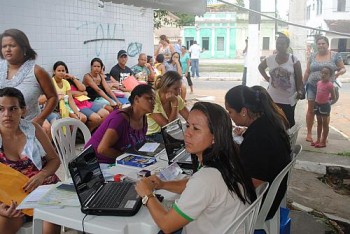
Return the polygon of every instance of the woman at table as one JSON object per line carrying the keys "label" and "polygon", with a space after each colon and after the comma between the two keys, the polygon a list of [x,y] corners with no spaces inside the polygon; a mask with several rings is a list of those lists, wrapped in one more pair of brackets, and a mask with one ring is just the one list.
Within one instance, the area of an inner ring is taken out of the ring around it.
{"label": "woman at table", "polygon": [[344,74],[346,71],[343,61],[339,53],[334,52],[329,50],[329,43],[328,38],[324,36],[321,36],[316,39],[317,51],[316,53],[310,55],[307,63],[307,67],[305,71],[304,78],[304,82],[306,85],[306,89],[308,104],[306,115],[306,119],[307,131],[306,141],[313,142],[312,133],[312,129],[315,115],[314,111],[315,101],[317,89],[317,82],[321,80],[321,71],[323,67],[331,67],[333,76],[331,78],[332,81],[336,80],[339,76]]}
{"label": "woman at table", "polygon": [[[29,178],[28,182],[23,186],[24,191],[30,193],[39,186],[43,184],[53,184],[59,181],[58,177],[54,174],[60,165],[60,160],[55,150],[41,127],[36,123],[22,119],[26,112],[26,106],[23,94],[18,89],[7,87],[0,90],[0,162],[20,172]],[[0,202],[0,233],[16,233],[20,228],[24,222],[31,217],[25,216],[20,210],[16,210],[17,203],[13,202],[10,206]],[[60,233],[60,227],[50,223],[44,222],[44,233]]]}
{"label": "woman at table", "polygon": [[90,140],[86,143],[85,148],[92,145],[96,152],[99,163],[113,164],[118,156],[124,153],[126,149],[127,149],[145,141],[145,136],[147,129],[147,123],[146,114],[151,113],[154,107],[154,92],[152,87],[146,84],[140,84],[133,89],[129,98],[130,106],[121,110],[114,110],[101,124],[93,134]]}
{"label": "woman at table", "polygon": [[[291,160],[290,155],[291,149],[290,142],[283,119],[270,103],[270,98],[264,92],[241,85],[229,89],[225,96],[225,106],[231,118],[236,125],[247,127],[243,135],[243,140],[240,146],[240,158],[245,170],[252,179],[255,188],[265,181],[271,184],[276,177],[285,167]],[[285,194],[287,186],[287,180],[283,180],[268,215],[268,219],[272,218],[278,209],[281,202]]]}
{"label": "woman at table", "polygon": [[[252,182],[249,177],[245,175],[235,146],[232,140],[232,123],[226,111],[220,106],[214,103],[202,102],[196,102],[189,113],[185,135],[185,140],[186,150],[192,154],[196,155],[200,164],[200,168],[190,179],[186,179],[175,181],[161,181],[156,175],[140,180],[136,185],[136,191],[143,199],[143,203],[148,209],[155,222],[164,233],[171,233],[183,228],[186,233],[224,233],[225,229],[256,199],[256,195]],[[172,192],[181,194],[179,199],[175,203],[172,209],[167,211],[153,194],[154,189],[164,189]]]}
{"label": "woman at table", "polygon": [[153,112],[147,116],[148,124],[147,138],[154,141],[159,142],[163,142],[161,134],[161,127],[169,123],[178,118],[179,113],[186,121],[188,116],[188,110],[183,99],[179,96],[182,83],[182,77],[178,72],[174,71],[167,71],[164,75],[160,77],[158,82],[156,83],[155,106]]}
{"label": "woman at table", "polygon": [[[166,71],[177,71],[182,77],[182,66],[180,60],[180,55],[178,52],[174,52],[171,57],[171,59],[167,62],[163,63],[165,64]],[[186,99],[186,92],[187,92],[186,88],[186,84],[183,82],[182,81],[180,95],[183,100],[185,101]]]}
{"label": "woman at table", "polygon": [[91,101],[103,104],[106,109],[111,113],[115,107],[121,108],[122,104],[120,103],[108,84],[105,79],[105,76],[101,76],[102,67],[104,66],[101,59],[97,58],[91,59],[91,72],[85,74],[83,79],[83,83],[86,87],[86,90]]}
{"label": "woman at table", "polygon": [[[49,74],[41,67],[35,64],[36,52],[31,47],[27,36],[21,31],[17,29],[7,29],[0,36],[0,46],[1,50],[0,57],[0,88],[9,87],[14,87],[20,90],[23,94],[27,104],[27,112],[25,118],[26,120],[33,121],[41,125],[52,111],[53,111],[57,104],[58,99],[57,94]],[[41,94],[45,94],[47,99],[47,103],[41,112],[38,99]]]}

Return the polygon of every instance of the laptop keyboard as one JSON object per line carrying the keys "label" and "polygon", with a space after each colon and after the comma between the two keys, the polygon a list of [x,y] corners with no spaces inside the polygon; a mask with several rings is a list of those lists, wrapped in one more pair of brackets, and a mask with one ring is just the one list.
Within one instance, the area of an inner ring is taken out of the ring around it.
{"label": "laptop keyboard", "polygon": [[115,208],[119,207],[120,204],[129,190],[133,183],[107,183],[103,188],[95,197],[89,206],[92,208]]}

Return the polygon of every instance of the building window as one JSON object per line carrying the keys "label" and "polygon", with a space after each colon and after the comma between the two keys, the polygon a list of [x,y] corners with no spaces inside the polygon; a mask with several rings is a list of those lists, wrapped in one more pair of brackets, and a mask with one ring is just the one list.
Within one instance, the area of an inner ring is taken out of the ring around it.
{"label": "building window", "polygon": [[202,37],[202,48],[205,50],[209,50],[209,37]]}
{"label": "building window", "polygon": [[317,15],[321,15],[322,13],[322,7],[323,3],[322,5],[322,0],[317,0],[317,9],[316,13]]}
{"label": "building window", "polygon": [[265,50],[269,50],[270,38],[268,37],[263,37],[263,48],[261,49]]}
{"label": "building window", "polygon": [[338,0],[337,3],[337,11],[340,12],[341,12],[345,11],[346,7],[346,0]]}
{"label": "building window", "polygon": [[225,49],[224,44],[224,37],[217,37],[217,51],[224,51],[224,47]]}
{"label": "building window", "polygon": [[307,6],[307,10],[306,15],[307,20],[311,19],[310,18],[311,12],[311,6]]}

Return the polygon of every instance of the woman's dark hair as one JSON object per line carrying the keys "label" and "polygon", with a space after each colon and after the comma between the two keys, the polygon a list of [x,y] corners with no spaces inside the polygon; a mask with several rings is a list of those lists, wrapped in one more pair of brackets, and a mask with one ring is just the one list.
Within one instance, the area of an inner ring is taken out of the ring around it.
{"label": "woman's dark hair", "polygon": [[147,55],[147,63],[151,63],[150,62],[153,57],[154,56]]}
{"label": "woman's dark hair", "polygon": [[66,71],[66,73],[69,73],[67,65],[62,61],[57,61],[53,66],[53,71],[55,71],[56,70],[58,66],[64,66],[64,67]]}
{"label": "woman's dark hair", "polygon": [[283,121],[280,117],[276,112],[270,102],[269,97],[266,92],[262,92],[246,86],[240,85],[230,89],[225,96],[225,101],[228,106],[233,109],[238,113],[240,113],[243,107],[247,109],[247,114],[251,117],[259,117],[265,115],[267,119],[271,122],[273,128],[278,129],[282,139],[284,139],[285,143],[288,144],[288,148],[291,148],[289,138],[286,131]]}
{"label": "woman's dark hair", "polygon": [[100,63],[101,67],[101,69],[102,69],[104,65],[101,59],[99,58],[93,58],[91,61],[90,65],[92,66],[94,62],[96,62]]}
{"label": "woman's dark hair", "polygon": [[281,108],[274,102],[269,94],[265,88],[261,86],[256,85],[251,87],[253,90],[260,91],[260,92],[265,94],[269,102],[273,109],[281,120],[282,120],[283,124],[285,128],[286,129],[290,128],[290,125],[288,120],[285,114]]}
{"label": "woman's dark hair", "polygon": [[[203,113],[207,118],[209,130],[214,135],[214,142],[210,148],[208,148],[204,151],[202,160],[203,166],[212,167],[219,170],[230,192],[235,193],[244,204],[247,202],[252,203],[256,198],[256,193],[251,178],[245,174],[243,167],[241,164],[236,146],[232,138],[232,122],[228,114],[223,107],[215,103],[203,102],[196,102],[190,111],[197,110]],[[239,189],[241,184],[243,191]]]}
{"label": "woman's dark hair", "polygon": [[[173,61],[173,57],[176,53],[179,57],[179,61],[180,61],[180,57],[181,57],[179,53],[177,52],[173,52],[175,53],[172,53],[170,60],[168,62],[170,65]],[[181,69],[182,67],[181,62],[179,62]]]}
{"label": "woman's dark hair", "polygon": [[[21,31],[17,29],[6,29],[0,36],[0,48],[2,48],[2,39],[5,37],[12,37],[20,47],[24,55],[24,61],[30,60],[34,60],[36,58],[37,54],[31,47],[28,39],[24,32]],[[0,55],[0,56],[3,60],[4,58],[1,52]]]}
{"label": "woman's dark hair", "polygon": [[158,76],[158,81],[155,85],[155,88],[161,92],[166,92],[167,89],[175,83],[179,81],[182,81],[182,77],[180,75],[177,71],[168,71],[162,75]]}
{"label": "woman's dark hair", "polygon": [[329,41],[327,37],[323,36],[318,36],[316,39],[316,43],[320,40],[324,40],[327,44],[329,47]]}
{"label": "woman's dark hair", "polygon": [[156,57],[156,61],[159,63],[163,63],[165,58],[163,54],[158,54]]}
{"label": "woman's dark hair", "polygon": [[13,97],[18,99],[19,105],[21,109],[24,109],[26,106],[25,100],[23,95],[21,91],[15,88],[11,87],[7,87],[0,89],[0,97]]}
{"label": "woman's dark hair", "polygon": [[187,47],[183,45],[182,48],[185,48],[183,49],[187,50]]}
{"label": "woman's dark hair", "polygon": [[153,88],[153,87],[147,84],[141,84],[137,85],[132,91],[131,94],[128,99],[131,105],[133,105],[135,97],[138,96],[140,97],[141,96],[144,94],[146,94],[152,92]]}
{"label": "woman's dark hair", "polygon": [[171,43],[170,42],[166,35],[161,35],[160,38],[160,40],[163,40],[167,42],[167,43]]}

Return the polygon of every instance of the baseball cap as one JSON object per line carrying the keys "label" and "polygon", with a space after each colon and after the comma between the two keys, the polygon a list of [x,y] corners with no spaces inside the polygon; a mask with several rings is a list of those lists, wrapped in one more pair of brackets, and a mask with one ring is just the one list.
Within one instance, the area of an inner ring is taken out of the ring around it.
{"label": "baseball cap", "polygon": [[124,50],[120,50],[118,53],[117,57],[118,59],[123,55],[127,55],[127,52]]}

